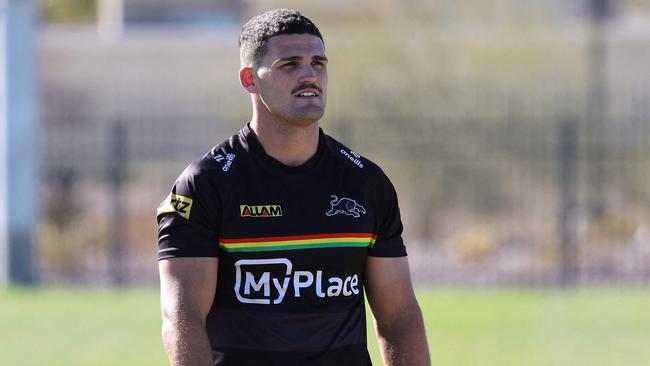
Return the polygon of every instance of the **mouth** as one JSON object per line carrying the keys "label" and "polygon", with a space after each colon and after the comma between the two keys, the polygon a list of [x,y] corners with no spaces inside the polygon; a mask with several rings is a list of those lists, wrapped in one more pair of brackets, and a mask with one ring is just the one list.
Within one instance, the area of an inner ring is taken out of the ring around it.
{"label": "mouth", "polygon": [[311,97],[315,97],[318,95],[314,92],[310,91],[303,91],[296,94],[295,95],[296,97],[307,98]]}
{"label": "mouth", "polygon": [[293,93],[294,96],[302,98],[311,98],[320,96],[321,92],[320,88],[313,86],[314,87],[302,88],[294,92]]}

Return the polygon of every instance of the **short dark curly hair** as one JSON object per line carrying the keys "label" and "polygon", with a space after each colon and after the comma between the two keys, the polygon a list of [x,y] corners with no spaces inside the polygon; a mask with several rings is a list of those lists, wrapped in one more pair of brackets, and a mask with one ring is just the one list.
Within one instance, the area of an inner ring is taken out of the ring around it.
{"label": "short dark curly hair", "polygon": [[266,53],[268,40],[275,36],[283,34],[301,34],[306,33],[319,37],[324,44],[322,35],[316,25],[309,19],[296,10],[286,9],[277,9],[263,13],[252,18],[243,26],[239,37],[240,57],[242,65],[257,67]]}

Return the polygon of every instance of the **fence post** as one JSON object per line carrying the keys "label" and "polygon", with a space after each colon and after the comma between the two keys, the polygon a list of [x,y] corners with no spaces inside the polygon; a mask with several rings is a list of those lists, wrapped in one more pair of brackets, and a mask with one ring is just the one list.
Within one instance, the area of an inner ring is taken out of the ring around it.
{"label": "fence post", "polygon": [[125,229],[128,222],[126,219],[127,213],[124,206],[128,199],[124,187],[127,171],[126,130],[120,117],[113,122],[110,128],[109,151],[107,168],[108,179],[110,186],[110,199],[112,211],[109,225],[111,235],[109,249],[109,267],[111,282],[116,285],[123,285],[127,283],[128,279],[128,268],[126,264],[127,253]]}
{"label": "fence post", "polygon": [[9,282],[28,283],[35,283],[38,278],[37,268],[34,264],[34,236],[38,213],[37,177],[38,153],[37,139],[38,125],[37,113],[34,46],[34,26],[36,18],[36,2],[32,0],[0,0],[0,286],[5,285]]}
{"label": "fence post", "polygon": [[587,124],[586,128],[589,133],[587,148],[588,158],[588,172],[587,208],[590,221],[597,221],[603,218],[606,214],[605,190],[607,177],[604,164],[607,157],[605,127],[608,98],[607,91],[608,86],[607,77],[607,35],[606,22],[613,14],[614,3],[610,0],[591,0],[588,4],[590,17],[588,22],[587,59]]}
{"label": "fence post", "polygon": [[560,243],[560,261],[559,284],[566,286],[571,286],[577,283],[579,273],[578,262],[578,185],[577,177],[578,145],[578,128],[575,117],[560,119],[558,131],[558,164],[559,206],[558,223]]}
{"label": "fence post", "polygon": [[97,28],[100,39],[109,42],[114,42],[120,39],[124,31],[124,0],[97,0]]}

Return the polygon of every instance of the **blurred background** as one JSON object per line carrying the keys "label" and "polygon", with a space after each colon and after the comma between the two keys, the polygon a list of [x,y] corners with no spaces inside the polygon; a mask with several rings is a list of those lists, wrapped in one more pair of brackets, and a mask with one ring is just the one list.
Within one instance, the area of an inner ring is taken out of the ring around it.
{"label": "blurred background", "polygon": [[[329,105],[321,126],[329,133],[382,166],[397,187],[414,278],[419,284],[485,286],[518,285],[649,284],[650,268],[650,2],[641,0],[596,0],[342,1],[312,2],[296,1],[190,0],[179,2],[160,0],[3,0],[6,22],[5,72],[17,80],[6,84],[5,152],[5,217],[7,237],[3,265],[8,278],[27,283],[103,285],[154,285],[157,281],[155,209],[185,166],[250,121],[250,99],[238,84],[238,33],[242,23],[257,13],[275,7],[295,7],[316,21],[323,32],[330,61]],[[21,167],[31,179],[20,181],[12,167]],[[11,220],[26,211],[18,225]]]}
{"label": "blurred background", "polygon": [[[240,129],[251,117],[250,97],[238,86],[238,33],[245,20],[270,8],[294,7],[313,19],[323,33],[330,62],[328,104],[322,129],[382,166],[397,188],[411,267],[425,321],[433,360],[442,365],[646,365],[650,356],[650,291],[650,42],[650,0],[377,0],[281,1],[259,0],[0,0],[0,340],[0,358],[5,365],[165,365],[159,330],[156,209],[186,165]],[[368,343],[374,364],[382,364],[372,336]]]}

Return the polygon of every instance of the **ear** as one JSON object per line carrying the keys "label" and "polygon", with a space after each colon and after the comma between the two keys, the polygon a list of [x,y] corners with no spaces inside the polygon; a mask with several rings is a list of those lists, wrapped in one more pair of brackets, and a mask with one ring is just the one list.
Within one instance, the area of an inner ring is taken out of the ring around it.
{"label": "ear", "polygon": [[254,69],[250,67],[244,67],[240,69],[239,74],[240,83],[244,89],[250,93],[257,93],[257,87],[255,83],[255,79],[256,73]]}

